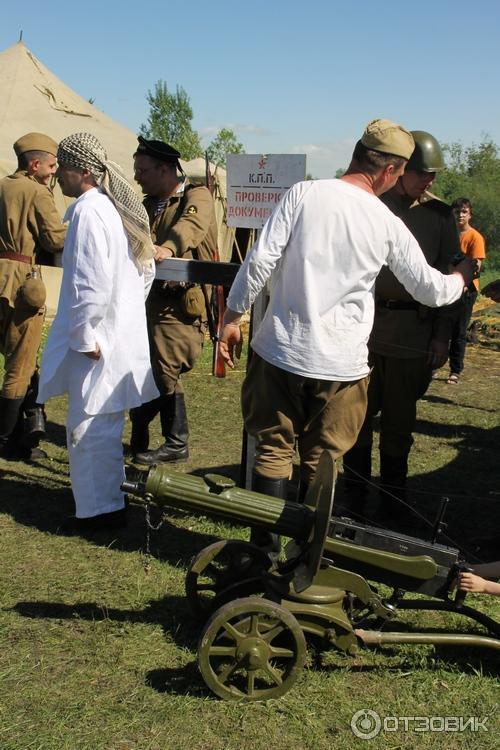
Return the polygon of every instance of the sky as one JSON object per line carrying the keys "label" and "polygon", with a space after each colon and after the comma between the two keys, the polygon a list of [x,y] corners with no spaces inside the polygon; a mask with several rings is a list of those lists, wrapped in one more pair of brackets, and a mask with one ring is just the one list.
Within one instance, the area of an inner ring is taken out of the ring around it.
{"label": "sky", "polygon": [[222,126],[232,128],[248,153],[306,153],[307,171],[315,177],[329,177],[348,164],[352,148],[369,120],[379,117],[389,118],[412,130],[428,130],[442,143],[478,144],[486,135],[500,145],[500,3],[496,0],[421,0],[417,3],[361,0],[283,0],[159,2],[136,3],[58,0],[13,2],[3,1],[0,11],[0,51],[17,42],[22,29],[24,43],[55,75],[86,99],[93,98],[95,106],[136,133],[148,117],[147,93],[162,79],[173,92],[178,84],[188,92],[194,114],[193,124],[206,146]]}

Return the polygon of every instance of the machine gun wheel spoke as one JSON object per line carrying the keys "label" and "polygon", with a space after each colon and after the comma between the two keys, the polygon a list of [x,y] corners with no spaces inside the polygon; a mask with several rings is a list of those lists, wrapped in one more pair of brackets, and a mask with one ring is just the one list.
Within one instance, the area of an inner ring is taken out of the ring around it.
{"label": "machine gun wheel spoke", "polygon": [[[194,616],[201,619],[206,617],[224,602],[263,591],[262,576],[272,566],[269,557],[263,550],[250,543],[238,540],[222,540],[203,549],[192,561],[187,573],[185,583],[186,596],[191,610]],[[223,597],[225,591],[229,592],[227,598]]]}
{"label": "machine gun wheel spoke", "polygon": [[222,699],[250,701],[278,698],[287,692],[295,682],[305,662],[307,649],[304,634],[296,618],[285,608],[268,600],[253,596],[229,602],[213,613],[206,625],[200,639],[198,651],[199,668],[207,686]]}

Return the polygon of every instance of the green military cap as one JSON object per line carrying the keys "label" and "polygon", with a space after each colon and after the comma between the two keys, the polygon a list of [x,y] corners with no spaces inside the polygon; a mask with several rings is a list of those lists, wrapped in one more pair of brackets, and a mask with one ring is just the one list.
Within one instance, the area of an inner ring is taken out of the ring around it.
{"label": "green military cap", "polygon": [[369,122],[364,131],[361,142],[366,148],[377,151],[401,157],[405,159],[409,159],[414,150],[415,144],[412,134],[401,126],[387,119],[376,119]]}
{"label": "green military cap", "polygon": [[23,136],[16,141],[13,146],[15,152],[18,157],[24,153],[30,151],[43,151],[56,156],[58,145],[55,141],[48,136],[44,134],[36,132],[32,132]]}

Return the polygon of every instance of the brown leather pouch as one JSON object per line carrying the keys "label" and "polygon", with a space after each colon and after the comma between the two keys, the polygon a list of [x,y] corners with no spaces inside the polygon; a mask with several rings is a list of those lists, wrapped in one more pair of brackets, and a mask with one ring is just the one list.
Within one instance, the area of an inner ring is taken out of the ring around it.
{"label": "brown leather pouch", "polygon": [[20,308],[31,310],[37,310],[43,307],[46,301],[46,287],[39,275],[30,274],[26,280],[19,289],[16,302]]}
{"label": "brown leather pouch", "polygon": [[205,306],[205,301],[203,293],[199,286],[194,286],[187,288],[180,300],[181,306],[184,313],[190,317],[203,317],[206,311]]}

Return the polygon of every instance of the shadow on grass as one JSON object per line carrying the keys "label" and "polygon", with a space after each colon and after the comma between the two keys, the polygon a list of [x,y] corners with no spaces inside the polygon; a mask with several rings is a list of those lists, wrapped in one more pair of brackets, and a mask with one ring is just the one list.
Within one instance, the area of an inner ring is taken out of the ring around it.
{"label": "shadow on grass", "polygon": [[[67,476],[55,481],[53,476],[44,476],[40,482],[34,475],[23,474],[17,463],[9,465],[2,478],[2,493],[0,499],[0,513],[7,513],[18,523],[60,536],[71,535],[64,532],[64,521],[74,513],[74,504],[71,490],[67,483]],[[150,531],[150,554],[159,559],[176,564],[189,561],[194,554],[219,538],[213,535],[175,525],[164,517],[165,511],[174,520],[187,514],[172,508],[160,507],[153,503],[150,509],[151,523],[155,527],[161,524],[159,529]],[[99,546],[109,547],[112,541],[113,548],[126,552],[145,551],[147,531],[144,504],[133,499],[128,505],[127,526],[121,530],[93,532],[79,532],[77,536]],[[209,467],[212,472],[230,474],[234,467]],[[129,476],[135,477],[137,470],[131,469]],[[199,470],[202,475],[209,470]],[[53,485],[47,487],[47,479]]]}
{"label": "shadow on grass", "polygon": [[[336,672],[350,672],[358,674],[368,673],[379,674],[401,673],[407,671],[413,673],[435,671],[439,668],[447,670],[459,671],[465,675],[479,674],[485,677],[497,678],[500,674],[500,656],[491,649],[469,646],[435,645],[429,652],[429,644],[414,646],[411,651],[403,654],[402,650],[390,645],[381,646],[365,646],[358,654],[356,664],[349,664],[349,657],[342,655],[337,655],[343,662],[321,664],[321,669]],[[368,664],[360,664],[359,660],[363,658],[363,653],[368,654],[372,657],[388,659],[386,663]],[[395,660],[396,664],[391,664],[391,660]],[[488,658],[484,658],[487,652]]]}
{"label": "shadow on grass", "polygon": [[[475,558],[480,561],[498,559],[500,540],[500,506],[498,460],[498,447],[500,439],[500,426],[488,430],[463,424],[451,425],[422,420],[417,421],[416,431],[435,438],[445,440],[455,439],[456,456],[449,462],[438,469],[411,478],[409,485],[414,492],[420,510],[430,518],[436,515],[441,497],[445,496],[451,499],[446,515],[447,530],[442,542],[455,545],[465,552],[468,559]],[[432,487],[432,492],[425,490]]]}
{"label": "shadow on grass", "polygon": [[[350,663],[350,657],[333,649],[321,653],[327,657],[331,654],[342,662],[324,663],[319,652],[316,658],[309,642],[312,669],[318,668],[323,671],[384,674],[399,673],[406,670],[413,672],[435,670],[438,662],[443,669],[454,669],[466,674],[480,674],[486,677],[497,677],[500,673],[500,657],[490,651],[486,661],[484,648],[471,646],[461,647],[436,645],[433,650],[424,653],[421,646],[404,654],[397,646],[389,645],[383,647],[367,646],[360,651],[356,663]],[[104,607],[94,602],[86,602],[73,605],[46,601],[33,602],[20,601],[11,609],[24,617],[38,619],[101,621],[105,620],[118,623],[148,623],[161,626],[165,635],[174,640],[179,647],[196,652],[201,624],[192,619],[185,598],[173,596],[163,598],[151,601],[143,610],[130,610]],[[196,659],[179,668],[160,668],[148,671],[145,683],[160,694],[186,695],[211,694],[205,686],[197,668]],[[358,660],[363,658],[363,653],[386,659],[385,663],[373,664],[360,664]],[[401,621],[397,630],[404,631],[413,630]],[[425,631],[431,633],[444,631],[430,628]]]}
{"label": "shadow on grass", "polygon": [[[428,393],[423,396],[421,400],[432,404],[449,405],[451,409],[457,407],[465,409],[470,409],[476,411],[490,413],[496,413],[497,409],[482,407],[475,404],[471,405],[472,404],[461,403],[455,399],[439,396],[435,394],[428,394]],[[443,380],[447,380],[447,375],[441,379]]]}
{"label": "shadow on grass", "polygon": [[[391,521],[390,529],[429,541],[432,536],[432,530],[443,498],[450,498],[445,517],[446,527],[438,541],[443,544],[458,548],[469,562],[484,562],[498,559],[500,546],[500,501],[498,459],[498,447],[500,440],[500,427],[487,429],[466,424],[451,424],[419,419],[414,431],[439,441],[452,443],[456,454],[451,461],[434,470],[408,476],[406,490],[406,500],[410,507],[398,518]],[[372,520],[372,516],[378,506],[378,485],[373,481],[363,512],[359,511],[356,520],[376,526],[380,525]],[[339,504],[346,501],[344,483],[340,482],[337,493]],[[401,491],[401,487],[389,486],[390,492],[396,497]]]}
{"label": "shadow on grass", "polygon": [[160,625],[166,635],[174,638],[176,643],[181,647],[193,648],[196,644],[199,625],[192,617],[189,611],[186,599],[182,597],[169,595],[160,599],[151,600],[144,609],[125,609],[111,608],[95,602],[82,602],[75,604],[69,604],[47,601],[20,601],[11,609],[24,617],[35,619],[47,619],[70,620],[80,619],[86,621],[96,622],[105,620],[118,623],[133,623]]}
{"label": "shadow on grass", "polygon": [[51,443],[60,447],[65,448],[67,444],[66,437],[66,430],[65,426],[50,420],[47,420],[46,425],[46,437],[45,439]]}
{"label": "shadow on grass", "polygon": [[[81,620],[92,622],[107,621],[115,623],[147,623],[161,626],[165,635],[174,640],[179,647],[195,652],[201,625],[193,619],[188,609],[185,597],[169,596],[164,598],[150,601],[143,610],[130,610],[105,607],[95,602],[82,602],[74,605],[47,601],[20,601],[11,610],[26,618],[36,619]],[[158,669],[148,672],[146,676],[146,684],[160,693],[183,695],[207,692],[194,660],[183,667],[176,669]]]}
{"label": "shadow on grass", "polygon": [[176,669],[169,668],[150,670],[146,676],[146,684],[160,694],[166,694],[186,696],[187,695],[210,695],[213,699],[214,697],[205,685],[198,670],[196,661],[193,661],[184,666]]}

